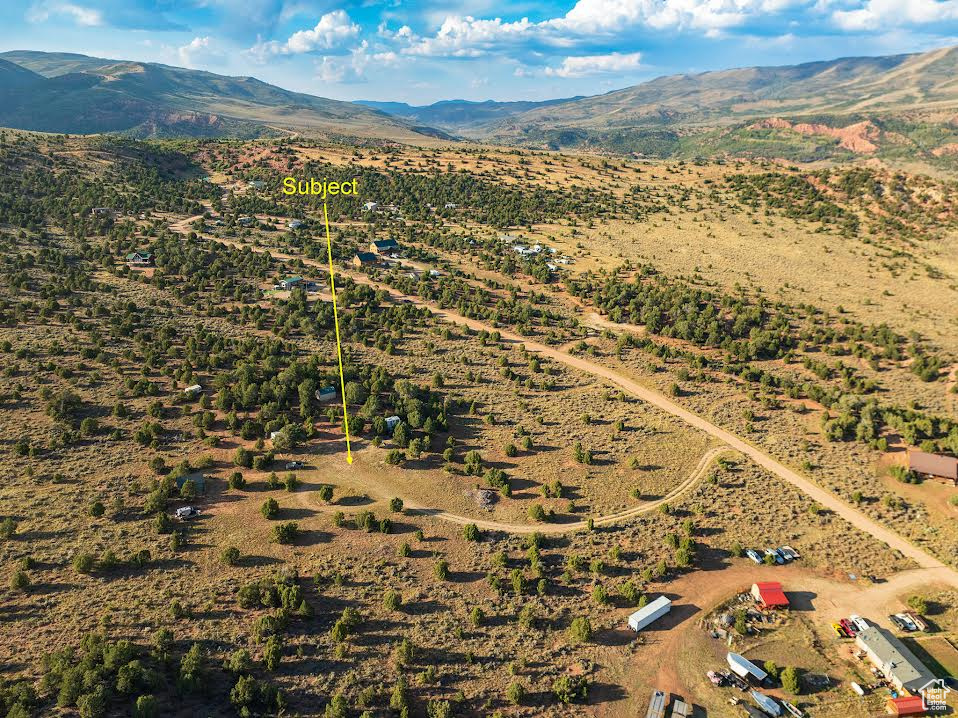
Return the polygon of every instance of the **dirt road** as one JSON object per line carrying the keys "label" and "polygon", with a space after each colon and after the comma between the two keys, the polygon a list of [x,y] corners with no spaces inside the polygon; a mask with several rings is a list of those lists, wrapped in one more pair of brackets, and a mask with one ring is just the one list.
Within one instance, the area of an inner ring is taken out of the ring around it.
{"label": "dirt road", "polygon": [[[885,527],[772,457],[763,450],[681,406],[668,397],[641,384],[620,372],[587,359],[524,337],[504,329],[496,328],[481,321],[464,316],[417,297],[406,295],[395,289],[379,283],[360,273],[339,269],[340,273],[360,283],[385,291],[397,301],[408,302],[428,308],[437,318],[478,331],[498,331],[503,340],[522,345],[528,350],[575,369],[609,381],[630,395],[655,406],[740,452],[763,468],[799,489],[823,507],[833,512],[858,529],[874,537],[913,561],[921,568],[936,569],[938,573],[948,577],[948,583],[958,586],[958,573],[927,552],[914,545],[890,529]],[[298,259],[307,265],[323,270],[327,266],[322,262],[271,251],[272,256],[282,259]],[[193,217],[170,226],[178,231],[197,218]],[[236,246],[250,246],[243,243],[212,238],[217,241]],[[267,248],[251,248],[255,251],[268,252]],[[436,516],[446,518],[441,511]],[[516,525],[516,529],[530,529]]]}
{"label": "dirt road", "polygon": [[[558,524],[545,523],[541,524],[516,524],[478,519],[449,512],[437,510],[402,496],[406,513],[425,515],[459,525],[475,524],[481,530],[500,531],[516,534],[530,534],[534,533],[553,534],[580,531],[587,528],[587,520]],[[621,511],[599,517],[593,517],[594,526],[610,525],[654,511],[661,505],[676,500],[689,491],[702,479],[713,462],[721,453],[728,451],[728,447],[716,447],[706,452],[690,475],[675,489],[664,497]],[[394,488],[386,485],[376,485],[374,477],[363,482],[365,488],[373,488],[385,499],[394,495]],[[366,452],[356,452],[355,461],[361,463],[365,458]],[[376,472],[368,472],[371,478]]]}

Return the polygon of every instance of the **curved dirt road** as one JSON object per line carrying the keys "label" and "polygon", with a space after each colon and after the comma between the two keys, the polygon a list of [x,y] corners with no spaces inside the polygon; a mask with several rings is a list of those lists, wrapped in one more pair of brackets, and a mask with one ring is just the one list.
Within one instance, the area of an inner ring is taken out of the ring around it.
{"label": "curved dirt road", "polygon": [[[763,468],[799,489],[823,507],[833,512],[858,529],[872,536],[913,561],[921,568],[934,569],[939,576],[948,576],[948,583],[958,586],[958,573],[930,554],[869,517],[775,459],[761,449],[681,406],[663,394],[647,387],[611,368],[527,338],[505,329],[493,327],[481,321],[469,318],[420,298],[406,295],[395,289],[375,281],[363,274],[339,268],[340,274],[350,277],[354,281],[387,292],[394,300],[411,303],[427,308],[438,318],[479,331],[498,332],[503,340],[522,345],[528,350],[580,371],[605,379],[634,397],[653,405],[717,439],[746,456]],[[279,259],[298,259],[307,265],[328,271],[324,263],[238,242],[211,237],[212,240],[231,245],[248,247],[254,251],[267,252]],[[196,217],[176,223],[170,227],[180,230]],[[434,515],[451,520],[456,515],[439,512]],[[515,525],[516,530],[533,531],[539,528]]]}
{"label": "curved dirt road", "polygon": [[[579,531],[588,528],[586,520],[562,524],[513,524],[494,521],[477,519],[448,512],[431,509],[412,501],[404,502],[405,509],[414,514],[426,515],[460,525],[474,524],[482,530],[501,531],[516,534],[528,534],[535,533],[552,534]],[[664,497],[635,507],[603,516],[593,518],[593,525],[598,526],[609,525],[653,511],[663,504],[677,499],[693,488],[702,478],[714,460],[729,447],[715,447],[705,453],[689,477],[673,491]]]}

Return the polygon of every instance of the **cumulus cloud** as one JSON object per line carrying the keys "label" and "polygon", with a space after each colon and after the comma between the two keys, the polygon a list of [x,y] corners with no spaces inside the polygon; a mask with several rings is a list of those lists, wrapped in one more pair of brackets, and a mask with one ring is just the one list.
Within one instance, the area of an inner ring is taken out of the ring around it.
{"label": "cumulus cloud", "polygon": [[365,81],[366,71],[370,66],[381,67],[394,67],[400,58],[395,52],[389,51],[377,52],[371,51],[368,42],[364,40],[346,56],[324,56],[316,62],[316,77],[326,83],[341,84],[360,83]]}
{"label": "cumulus cloud", "polygon": [[445,19],[435,36],[423,38],[408,33],[404,36],[410,44],[403,50],[407,54],[425,56],[468,57],[479,57],[505,44],[519,42],[527,38],[529,34],[537,25],[526,18],[513,22],[503,22],[500,18],[490,19],[477,19],[471,16],[452,16]]}
{"label": "cumulus cloud", "polygon": [[190,68],[216,61],[222,58],[224,54],[216,45],[209,35],[204,37],[196,37],[189,43],[176,49],[176,56],[180,65]]}
{"label": "cumulus cloud", "polygon": [[614,73],[619,74],[632,72],[641,68],[641,52],[627,53],[614,52],[609,54],[588,56],[566,57],[558,68],[548,67],[545,71],[545,75],[565,78],[575,78]]}
{"label": "cumulus cloud", "polygon": [[323,15],[314,28],[295,32],[284,42],[273,41],[257,43],[249,52],[260,61],[278,55],[292,55],[331,50],[342,47],[349,41],[357,37],[361,29],[359,25],[353,22],[345,11],[339,9]]}
{"label": "cumulus cloud", "polygon": [[958,0],[908,0],[904,3],[900,0],[869,0],[860,7],[848,10],[836,10],[831,17],[837,26],[848,31],[869,31],[904,25],[919,25],[958,20]]}
{"label": "cumulus cloud", "polygon": [[67,2],[45,1],[32,4],[27,13],[27,19],[31,22],[45,22],[54,16],[63,16],[73,20],[78,25],[91,27],[104,25],[103,15],[99,10],[82,6]]}

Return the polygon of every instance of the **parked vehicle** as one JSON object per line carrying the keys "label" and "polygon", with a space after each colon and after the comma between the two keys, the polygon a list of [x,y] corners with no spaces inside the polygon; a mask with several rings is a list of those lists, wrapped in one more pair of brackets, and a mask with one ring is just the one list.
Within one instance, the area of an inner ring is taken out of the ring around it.
{"label": "parked vehicle", "polygon": [[831,626],[833,630],[839,638],[844,638],[849,636],[849,635],[841,624],[837,623],[832,623]]}
{"label": "parked vehicle", "polygon": [[783,699],[781,701],[782,704],[789,713],[796,718],[804,718],[805,714],[793,704]]}
{"label": "parked vehicle", "polygon": [[924,618],[913,611],[905,611],[903,615],[907,616],[914,624],[918,630],[925,632],[929,630],[928,622]]}
{"label": "parked vehicle", "polygon": [[304,466],[304,463],[300,461],[294,460],[286,463],[285,468],[288,470],[293,470],[301,468]]}
{"label": "parked vehicle", "polygon": [[859,632],[864,631],[870,627],[870,625],[865,619],[857,615],[853,615],[848,618],[858,631]]}
{"label": "parked vehicle", "polygon": [[726,681],[724,677],[718,673],[714,671],[710,670],[706,674],[711,683],[717,686],[721,686],[725,685]]}
{"label": "parked vehicle", "polygon": [[760,564],[763,562],[760,554],[756,551],[752,549],[747,549],[745,552],[746,556],[755,562],[755,563]]}
{"label": "parked vehicle", "polygon": [[918,630],[917,626],[907,614],[899,613],[900,614],[895,614],[889,617],[898,627],[907,632],[913,632]]}
{"label": "parked vehicle", "polygon": [[191,506],[177,508],[175,511],[175,517],[180,520],[186,520],[199,515],[199,510]]}
{"label": "parked vehicle", "polygon": [[792,560],[792,555],[783,548],[785,547],[779,547],[774,550],[780,556],[781,556],[784,562],[787,563]]}
{"label": "parked vehicle", "polygon": [[858,631],[856,627],[847,619],[844,618],[839,621],[839,623],[849,637],[855,637]]}
{"label": "parked vehicle", "polygon": [[765,548],[765,555],[772,556],[776,564],[784,564],[784,560],[780,554],[774,549],[770,548]]}
{"label": "parked vehicle", "polygon": [[792,547],[786,545],[781,548],[790,554],[792,559],[797,559],[801,557],[800,553]]}

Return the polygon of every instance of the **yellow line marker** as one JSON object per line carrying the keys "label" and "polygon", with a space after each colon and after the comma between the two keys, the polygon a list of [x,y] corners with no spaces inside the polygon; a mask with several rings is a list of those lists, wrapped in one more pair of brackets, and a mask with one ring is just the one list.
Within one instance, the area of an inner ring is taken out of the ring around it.
{"label": "yellow line marker", "polygon": [[325,201],[323,205],[329,264],[330,284],[334,314],[334,319],[341,386],[344,414],[344,421],[347,452],[347,463],[352,465],[353,461],[351,452],[348,413],[345,394],[345,385],[341,345],[334,278],[334,271],[327,205]]}

